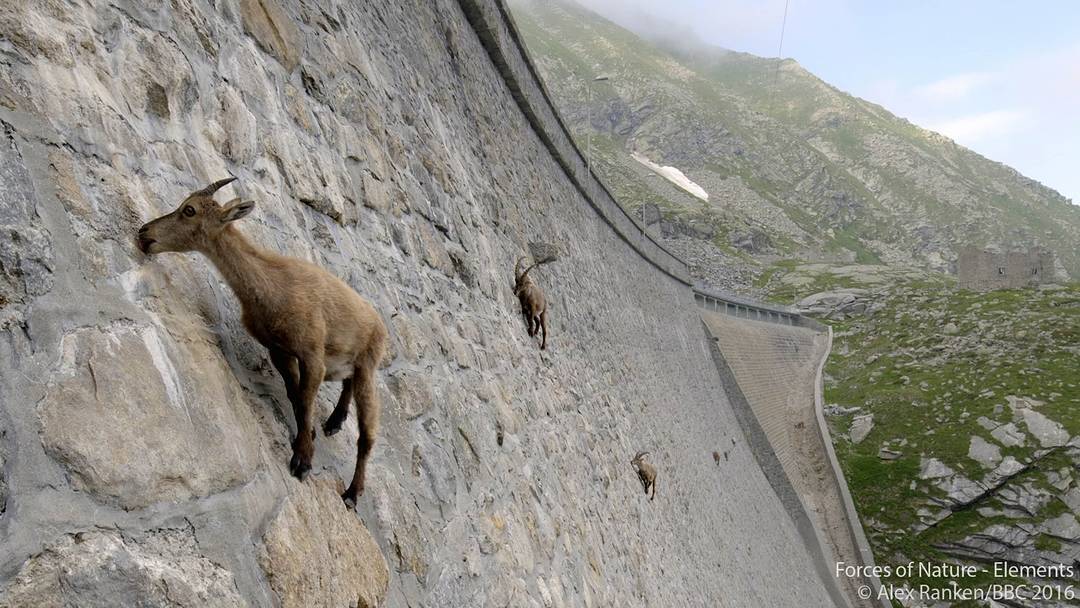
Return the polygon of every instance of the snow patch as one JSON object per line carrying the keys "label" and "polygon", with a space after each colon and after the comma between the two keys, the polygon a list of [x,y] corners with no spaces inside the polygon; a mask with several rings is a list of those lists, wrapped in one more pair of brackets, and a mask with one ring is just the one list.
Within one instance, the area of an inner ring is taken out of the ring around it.
{"label": "snow patch", "polygon": [[662,166],[653,162],[646,157],[637,153],[630,154],[634,159],[659,175],[667,179],[692,195],[702,200],[708,201],[709,195],[702,187],[691,180],[677,168],[670,166]]}

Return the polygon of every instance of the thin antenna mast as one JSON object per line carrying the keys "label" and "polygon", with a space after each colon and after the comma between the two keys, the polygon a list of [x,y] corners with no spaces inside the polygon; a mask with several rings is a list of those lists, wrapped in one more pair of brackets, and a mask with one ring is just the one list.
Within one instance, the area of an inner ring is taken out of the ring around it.
{"label": "thin antenna mast", "polygon": [[773,102],[775,98],[778,81],[779,69],[782,62],[782,51],[787,19],[790,0],[785,0],[785,5],[780,36],[777,57],[776,68],[774,72],[774,80],[773,89],[770,93],[770,111],[773,107]]}

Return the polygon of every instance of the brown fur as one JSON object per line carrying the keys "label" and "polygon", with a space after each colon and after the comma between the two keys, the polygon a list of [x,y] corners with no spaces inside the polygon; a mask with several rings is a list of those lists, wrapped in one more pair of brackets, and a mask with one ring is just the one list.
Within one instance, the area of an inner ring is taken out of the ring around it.
{"label": "brown fur", "polygon": [[650,464],[644,461],[644,456],[650,452],[639,452],[634,458],[631,463],[635,468],[646,495],[649,496],[651,487],[652,493],[650,497],[650,501],[655,498],[656,469]]}
{"label": "brown fur", "polygon": [[250,242],[230,223],[249,214],[255,203],[234,199],[222,206],[213,201],[213,193],[236,178],[219,181],[189,195],[176,210],[144,225],[139,231],[138,246],[145,254],[196,251],[211,259],[241,302],[243,324],[252,336],[269,350],[271,361],[282,376],[294,413],[297,428],[290,465],[291,473],[302,480],[310,469],[314,450],[313,410],[318,387],[325,380],[342,380],[343,388],[336,407],[323,426],[326,436],[336,434],[347,417],[350,400],[356,400],[359,429],[358,451],[353,480],[342,497],[351,508],[363,491],[366,462],[377,433],[380,409],[375,386],[375,371],[382,358],[387,337],[386,329],[376,309],[343,281],[315,264],[265,251]]}
{"label": "brown fur", "polygon": [[712,454],[714,461],[717,466],[719,466],[721,457],[719,452],[715,451]]}
{"label": "brown fur", "polygon": [[528,275],[531,270],[539,265],[553,261],[554,258],[546,258],[521,271],[521,265],[525,258],[521,257],[515,265],[515,278],[514,293],[519,299],[530,337],[535,337],[538,331],[542,332],[541,350],[546,349],[547,329],[546,299],[542,291],[532,280]]}

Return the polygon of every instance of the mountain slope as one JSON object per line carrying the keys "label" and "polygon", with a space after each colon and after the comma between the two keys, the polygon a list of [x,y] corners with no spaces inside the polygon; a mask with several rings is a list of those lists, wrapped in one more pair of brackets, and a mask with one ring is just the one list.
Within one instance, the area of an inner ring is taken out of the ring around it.
{"label": "mountain slope", "polygon": [[[1056,253],[1063,269],[1073,276],[1080,275],[1080,255],[1070,245],[1080,238],[1080,209],[1056,192],[1014,171],[893,115],[881,107],[838,91],[791,60],[766,59],[698,44],[650,42],[572,3],[517,0],[511,3],[520,28],[556,102],[584,148],[590,139],[595,169],[625,205],[635,210],[645,203],[657,203],[667,220],[706,227],[693,233],[710,237],[721,250],[766,260],[785,257],[825,261],[885,262],[948,272],[953,266],[958,248],[967,244],[1005,248],[1044,245]],[[664,179],[630,156],[634,153],[660,165],[675,167],[710,194],[706,202]],[[596,75],[610,76],[609,81],[591,82]]]}

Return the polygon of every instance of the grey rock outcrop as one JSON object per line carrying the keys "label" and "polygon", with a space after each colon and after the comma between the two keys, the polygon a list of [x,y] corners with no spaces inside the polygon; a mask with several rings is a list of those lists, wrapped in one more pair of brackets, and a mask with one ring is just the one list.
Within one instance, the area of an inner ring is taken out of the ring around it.
{"label": "grey rock outcrop", "polygon": [[1026,435],[1012,422],[999,426],[991,431],[991,435],[1004,446],[1011,447],[1021,446],[1025,445]]}
{"label": "grey rock outcrop", "polygon": [[865,289],[854,288],[817,293],[806,297],[798,302],[798,310],[803,313],[830,319],[843,319],[849,316],[860,315],[866,313],[870,307],[869,291]]}
{"label": "grey rock outcrop", "polygon": [[63,536],[47,545],[44,551],[26,562],[5,590],[0,591],[0,606],[76,606],[88,608],[106,608],[119,605],[197,608],[204,606],[239,607],[250,605],[240,594],[231,573],[200,553],[191,529],[157,529],[147,531],[132,539],[112,530],[108,532],[91,531]]}
{"label": "grey rock outcrop", "polygon": [[970,440],[968,453],[968,457],[976,461],[985,468],[991,469],[997,466],[1002,457],[998,446],[989,442],[977,435],[973,435]]}
{"label": "grey rock outcrop", "polygon": [[866,415],[860,415],[853,418],[849,434],[851,442],[855,444],[861,443],[869,434],[873,428],[873,415],[868,414]]}

